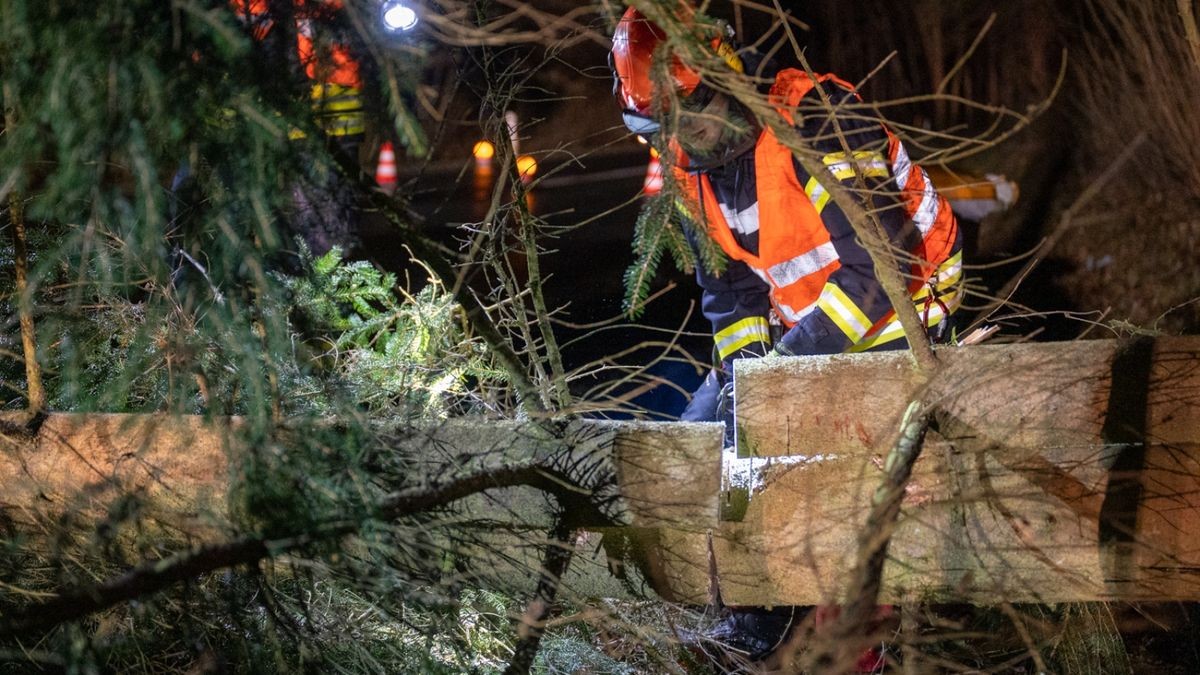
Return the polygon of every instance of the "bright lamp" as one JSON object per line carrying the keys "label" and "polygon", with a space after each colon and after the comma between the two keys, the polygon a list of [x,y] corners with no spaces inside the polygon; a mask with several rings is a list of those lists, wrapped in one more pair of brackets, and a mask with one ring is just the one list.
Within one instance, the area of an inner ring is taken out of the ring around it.
{"label": "bright lamp", "polygon": [[381,7],[381,19],[384,26],[390,32],[405,32],[415,27],[418,22],[418,16],[414,9],[402,0],[386,0]]}

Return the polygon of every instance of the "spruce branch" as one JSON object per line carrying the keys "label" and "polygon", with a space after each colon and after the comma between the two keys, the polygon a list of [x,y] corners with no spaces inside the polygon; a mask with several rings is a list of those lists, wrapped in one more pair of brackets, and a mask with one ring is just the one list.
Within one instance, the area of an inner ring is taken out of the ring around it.
{"label": "spruce branch", "polygon": [[660,195],[647,204],[637,219],[633,241],[633,248],[637,256],[635,260],[626,271],[624,279],[626,292],[624,312],[632,318],[636,318],[645,307],[645,300],[650,293],[650,286],[657,271],[666,246],[668,231],[671,227],[669,216],[670,201]]}

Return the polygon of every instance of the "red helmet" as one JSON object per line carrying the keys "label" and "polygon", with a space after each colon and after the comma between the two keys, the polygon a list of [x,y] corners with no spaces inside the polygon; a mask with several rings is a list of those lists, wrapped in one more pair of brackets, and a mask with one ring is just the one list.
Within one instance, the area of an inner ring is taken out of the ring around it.
{"label": "red helmet", "polygon": [[[621,105],[626,125],[635,133],[647,134],[656,132],[658,125],[654,118],[654,88],[651,74],[654,55],[660,44],[665,41],[666,35],[658,25],[650,21],[636,8],[630,7],[619,21],[613,36],[610,64],[614,72],[614,94]],[[685,96],[691,94],[701,82],[699,74],[682,63],[678,57],[672,54],[669,69],[678,94]]]}
{"label": "red helmet", "polygon": [[[655,51],[667,37],[664,31],[631,6],[620,19],[612,36],[612,51],[608,56],[613,73],[613,92],[622,109],[626,126],[634,133],[654,133],[660,129],[654,117],[654,85],[651,75]],[[678,96],[690,96],[700,85],[700,74],[684,64],[677,55],[671,54],[670,71]],[[743,71],[742,63],[732,45],[718,37],[711,42],[714,49],[735,71]],[[686,21],[694,12],[689,4],[680,1],[679,11]]]}

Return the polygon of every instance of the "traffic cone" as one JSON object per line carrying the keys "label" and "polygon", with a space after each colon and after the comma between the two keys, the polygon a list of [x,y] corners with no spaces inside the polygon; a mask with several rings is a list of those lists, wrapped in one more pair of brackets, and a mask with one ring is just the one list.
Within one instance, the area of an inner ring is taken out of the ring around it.
{"label": "traffic cone", "polygon": [[650,152],[651,159],[647,169],[643,185],[643,193],[648,196],[657,194],[662,190],[663,184],[663,171],[658,152],[652,148]]}
{"label": "traffic cone", "polygon": [[385,141],[380,148],[378,163],[375,175],[376,182],[383,191],[389,195],[393,193],[397,186],[397,169],[396,158],[393,146],[390,141]]}

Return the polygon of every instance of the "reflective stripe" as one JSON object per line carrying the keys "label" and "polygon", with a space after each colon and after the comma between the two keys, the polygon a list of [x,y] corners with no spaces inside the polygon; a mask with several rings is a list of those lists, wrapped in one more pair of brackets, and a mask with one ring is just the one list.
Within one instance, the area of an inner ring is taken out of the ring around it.
{"label": "reflective stripe", "polygon": [[826,283],[818,300],[818,305],[835,324],[845,333],[852,343],[858,343],[871,327],[871,322],[852,300],[836,284]]}
{"label": "reflective stripe", "polygon": [[323,117],[316,120],[317,124],[327,136],[345,136],[365,133],[365,120],[362,114],[358,114],[351,116]]}
{"label": "reflective stripe", "polygon": [[931,283],[936,291],[945,291],[959,284],[962,277],[962,255],[961,251],[942,263],[917,293],[913,295],[914,300],[920,300],[928,296]]}
{"label": "reflective stripe", "polygon": [[714,340],[720,358],[722,361],[748,345],[759,342],[769,345],[770,339],[768,321],[763,317],[749,317],[733,324],[714,335]]}
{"label": "reflective stripe", "polygon": [[911,160],[902,142],[897,141],[897,148],[896,157],[892,165],[892,172],[896,179],[898,190],[904,190],[907,184],[912,165]]}
{"label": "reflective stripe", "polygon": [[359,88],[344,86],[332,83],[319,83],[312,85],[310,94],[315,106],[319,106],[323,109],[347,109],[351,105],[361,108],[362,104]]}
{"label": "reflective stripe", "polygon": [[924,187],[920,204],[916,212],[912,214],[912,219],[923,237],[927,235],[935,223],[938,214],[939,198],[935,188],[923,169],[918,168],[924,178]]}
{"label": "reflective stripe", "polygon": [[676,211],[690,222],[698,223],[696,217],[684,201],[680,199],[675,199],[674,203]]}
{"label": "reflective stripe", "polygon": [[315,121],[325,134],[332,136],[345,136],[365,133],[365,115],[359,89],[355,87],[344,86],[333,83],[312,84],[311,95],[316,113]]}
{"label": "reflective stripe", "polygon": [[[847,352],[852,353],[861,352],[904,337],[904,330],[898,318],[893,318],[878,333],[852,346]],[[941,303],[931,302],[928,308],[928,318],[925,323],[927,328],[935,327],[947,316],[953,314],[959,307],[962,301],[961,294],[955,290],[949,293],[939,296]],[[926,316],[925,302],[917,302],[916,309],[919,317]],[[942,308],[943,303],[947,307],[945,312]]]}
{"label": "reflective stripe", "polygon": [[727,224],[732,229],[743,234],[748,235],[758,231],[759,227],[759,216],[758,203],[756,202],[748,208],[738,212],[730,208],[723,203],[718,202],[718,205],[724,216]]}
{"label": "reflective stripe", "polygon": [[940,265],[931,280],[934,285],[937,289],[941,290],[956,284],[961,280],[962,272],[962,252],[960,251]]}
{"label": "reflective stripe", "polygon": [[831,242],[826,242],[796,257],[772,266],[767,270],[767,274],[777,287],[786,287],[808,275],[818,271],[839,260],[839,255]]}
{"label": "reflective stripe", "polygon": [[356,97],[341,97],[334,99],[324,99],[320,101],[322,111],[327,112],[345,112],[358,111],[363,109],[361,100]]}
{"label": "reflective stripe", "polygon": [[888,177],[888,165],[881,152],[857,151],[852,154],[852,162],[847,160],[844,152],[831,153],[821,159],[837,180],[842,181],[855,176],[856,171],[866,177]]}
{"label": "reflective stripe", "polygon": [[822,212],[828,202],[830,197],[828,193],[815,177],[811,177],[805,187],[805,191],[818,214]]}
{"label": "reflective stripe", "polygon": [[797,323],[809,314],[816,309],[817,303],[814,302],[799,310],[797,310],[781,302],[776,301],[775,306],[784,319],[793,324]]}
{"label": "reflective stripe", "polygon": [[859,172],[864,177],[888,178],[888,169],[886,164],[859,164],[856,168],[847,164],[840,164],[830,167],[830,171],[837,180],[842,181],[852,178]]}
{"label": "reflective stripe", "polygon": [[[859,150],[852,153],[851,157],[856,163],[875,162],[885,163],[882,153],[875,151]],[[823,163],[829,166],[835,164],[847,162],[847,156],[845,152],[835,152],[825,155],[822,159]]]}

